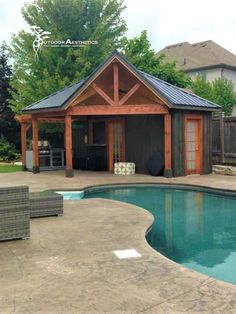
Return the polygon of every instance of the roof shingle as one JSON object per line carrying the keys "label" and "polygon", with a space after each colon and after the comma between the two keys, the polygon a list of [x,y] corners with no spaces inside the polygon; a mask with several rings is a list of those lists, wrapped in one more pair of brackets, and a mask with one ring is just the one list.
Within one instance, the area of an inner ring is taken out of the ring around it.
{"label": "roof shingle", "polygon": [[211,40],[207,40],[209,41],[205,41],[192,44],[185,42],[167,46],[157,53],[157,55],[165,54],[165,59],[163,60],[170,62],[175,60],[177,68],[187,71],[193,69],[201,68],[220,65],[225,65],[230,66],[236,68],[236,55],[227,50]]}

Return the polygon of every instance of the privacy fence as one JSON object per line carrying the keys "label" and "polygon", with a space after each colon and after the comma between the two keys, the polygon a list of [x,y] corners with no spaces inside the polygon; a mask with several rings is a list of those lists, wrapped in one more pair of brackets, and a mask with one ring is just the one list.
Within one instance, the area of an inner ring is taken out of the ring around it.
{"label": "privacy fence", "polygon": [[226,117],[220,116],[216,118],[213,118],[212,129],[212,152],[213,164],[219,163],[220,164],[236,165],[236,117]]}

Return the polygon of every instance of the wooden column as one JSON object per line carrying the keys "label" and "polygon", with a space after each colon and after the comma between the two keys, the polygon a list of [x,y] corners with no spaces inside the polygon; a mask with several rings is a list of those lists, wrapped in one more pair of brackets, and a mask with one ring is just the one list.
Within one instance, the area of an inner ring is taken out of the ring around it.
{"label": "wooden column", "polygon": [[73,173],[72,158],[72,121],[71,116],[67,115],[65,117],[65,137],[66,161],[66,177],[73,177]]}
{"label": "wooden column", "polygon": [[22,162],[22,171],[26,171],[26,157],[27,141],[27,124],[25,123],[21,123],[21,146]]}
{"label": "wooden column", "polygon": [[165,150],[164,148],[165,156],[165,163],[164,176],[167,177],[172,177],[172,172],[171,153],[171,114],[169,113],[164,115],[164,134]]}
{"label": "wooden column", "polygon": [[117,105],[119,104],[119,72],[118,63],[114,63],[113,68],[113,76],[114,92],[114,104]]}
{"label": "wooden column", "polygon": [[39,165],[38,148],[38,122],[36,118],[33,118],[32,121],[33,140],[33,167],[32,169],[33,173],[38,173],[39,171]]}

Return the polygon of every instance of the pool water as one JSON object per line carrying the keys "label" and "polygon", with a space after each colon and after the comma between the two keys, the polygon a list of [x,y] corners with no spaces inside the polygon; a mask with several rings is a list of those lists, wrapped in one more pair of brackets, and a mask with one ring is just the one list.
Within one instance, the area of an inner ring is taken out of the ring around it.
{"label": "pool water", "polygon": [[152,247],[167,257],[187,267],[216,278],[236,284],[236,197],[205,192],[197,192],[180,188],[156,187],[136,187],[108,188],[87,193],[87,191],[83,198],[104,198],[117,200],[137,205],[146,209],[151,212],[154,217],[154,223],[150,232],[147,236],[147,240]]}

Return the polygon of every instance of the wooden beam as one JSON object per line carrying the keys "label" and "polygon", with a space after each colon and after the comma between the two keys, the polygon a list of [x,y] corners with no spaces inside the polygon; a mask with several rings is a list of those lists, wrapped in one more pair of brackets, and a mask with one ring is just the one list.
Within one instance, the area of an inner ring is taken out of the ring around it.
{"label": "wooden beam", "polygon": [[113,66],[113,78],[114,94],[114,104],[117,105],[118,105],[119,101],[119,72],[118,63],[114,63]]}
{"label": "wooden beam", "polygon": [[169,113],[164,115],[164,134],[165,150],[164,148],[165,156],[165,166],[164,175],[167,177],[171,177],[172,175],[172,171],[171,152],[171,114]]}
{"label": "wooden beam", "polygon": [[39,123],[40,122],[47,123],[64,123],[65,121],[65,119],[63,118],[48,118],[44,117],[46,118],[38,118]]}
{"label": "wooden beam", "polygon": [[36,112],[31,116],[33,116],[38,119],[43,118],[61,118],[65,117],[65,111],[63,110],[59,111],[47,110],[49,111]]}
{"label": "wooden beam", "polygon": [[27,142],[27,129],[28,125],[25,123],[21,123],[21,146],[22,162],[22,170],[25,171],[26,169],[26,158]]}
{"label": "wooden beam", "polygon": [[123,105],[134,93],[138,90],[141,85],[141,83],[139,82],[137,82],[123,97],[119,102],[119,105]]}
{"label": "wooden beam", "polygon": [[31,122],[32,120],[32,115],[28,114],[24,114],[22,115],[15,115],[14,119],[18,122],[23,123]]}
{"label": "wooden beam", "polygon": [[72,158],[72,120],[70,115],[66,115],[65,118],[65,140],[66,158],[66,177],[73,177],[73,173]]}
{"label": "wooden beam", "polygon": [[33,140],[33,173],[38,173],[39,171],[39,165],[38,148],[38,122],[36,118],[33,118],[32,122]]}
{"label": "wooden beam", "polygon": [[97,93],[111,105],[114,105],[114,101],[99,87],[94,83],[93,82],[92,86]]}
{"label": "wooden beam", "polygon": [[93,89],[88,90],[87,92],[85,92],[79,96],[74,99],[73,100],[70,104],[70,108],[71,107],[83,102],[90,97],[96,94],[96,91]]}
{"label": "wooden beam", "polygon": [[125,106],[121,105],[116,106],[104,105],[92,105],[76,106],[68,109],[68,114],[73,116],[74,115],[117,115],[117,114],[121,115],[126,114],[124,115],[131,114],[164,114],[168,113],[168,109],[164,105],[156,104],[139,104],[137,105],[129,105]]}

